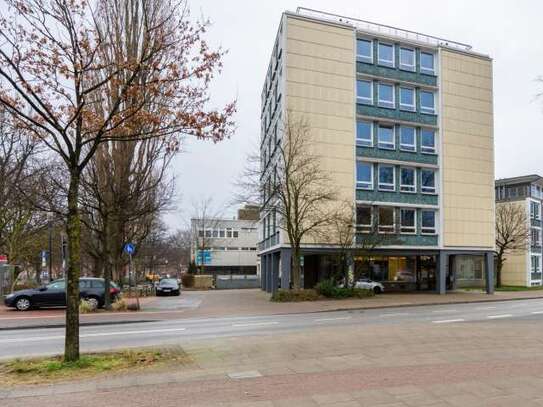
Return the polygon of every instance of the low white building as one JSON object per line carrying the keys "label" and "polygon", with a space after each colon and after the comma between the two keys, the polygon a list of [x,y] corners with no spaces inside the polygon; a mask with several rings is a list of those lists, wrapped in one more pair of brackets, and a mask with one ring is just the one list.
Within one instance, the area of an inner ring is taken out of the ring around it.
{"label": "low white building", "polygon": [[238,217],[233,219],[219,218],[195,218],[191,219],[192,240],[191,245],[191,259],[203,273],[216,275],[235,274],[251,275],[257,273],[257,243],[258,239],[257,226],[259,215],[259,208],[255,206],[246,206],[238,211]]}

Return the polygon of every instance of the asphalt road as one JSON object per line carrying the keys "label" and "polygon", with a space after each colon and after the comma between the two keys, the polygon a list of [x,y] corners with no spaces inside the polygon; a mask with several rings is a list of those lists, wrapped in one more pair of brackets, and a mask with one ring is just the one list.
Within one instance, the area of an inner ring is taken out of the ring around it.
{"label": "asphalt road", "polygon": [[[383,309],[261,316],[197,319],[180,319],[118,325],[90,326],[82,327],[80,335],[82,351],[100,351],[134,347],[180,345],[201,339],[225,337],[240,337],[250,335],[270,335],[288,332],[313,329],[325,326],[335,326],[385,324],[423,324],[436,325],[465,324],[481,324],[499,321],[511,323],[517,320],[530,320],[539,321],[543,319],[543,299],[498,302],[391,308]],[[62,352],[64,341],[64,328],[47,328],[45,329],[6,330],[0,331],[0,359],[55,354]]]}

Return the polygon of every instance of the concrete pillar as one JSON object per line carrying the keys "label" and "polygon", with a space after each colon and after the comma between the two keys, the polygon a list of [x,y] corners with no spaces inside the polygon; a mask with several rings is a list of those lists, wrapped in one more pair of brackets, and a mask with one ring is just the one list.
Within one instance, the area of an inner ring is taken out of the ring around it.
{"label": "concrete pillar", "polygon": [[271,293],[272,293],[272,256],[273,255],[269,254],[265,257],[267,257],[267,277],[266,288],[266,292]]}
{"label": "concrete pillar", "polygon": [[281,289],[290,289],[291,260],[291,249],[282,249],[280,253],[281,259]]}
{"label": "concrete pillar", "polygon": [[265,291],[265,268],[264,257],[262,254],[260,257],[260,286],[261,290]]}
{"label": "concrete pillar", "polygon": [[494,252],[488,252],[484,254],[485,270],[485,276],[486,290],[487,294],[494,294]]}
{"label": "concrete pillar", "polygon": [[278,289],[279,269],[279,253],[274,253],[270,256],[271,260],[271,277],[272,275],[271,289],[272,293],[276,293]]}
{"label": "concrete pillar", "polygon": [[441,294],[446,294],[446,279],[448,264],[448,256],[445,252],[441,251],[438,256],[437,260],[436,281],[436,293]]}

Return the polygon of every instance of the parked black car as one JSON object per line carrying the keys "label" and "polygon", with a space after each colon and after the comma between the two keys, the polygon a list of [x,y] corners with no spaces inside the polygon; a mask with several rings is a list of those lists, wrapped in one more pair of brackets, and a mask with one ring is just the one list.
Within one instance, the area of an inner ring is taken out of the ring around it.
{"label": "parked black car", "polygon": [[167,278],[160,281],[156,287],[156,296],[167,295],[171,295],[180,296],[180,285],[176,279]]}
{"label": "parked black car", "polygon": [[[25,311],[32,308],[66,306],[66,292],[65,287],[66,283],[64,279],[59,279],[45,286],[33,289],[28,289],[17,291],[6,296],[4,302],[6,306],[15,308],[21,311]],[[80,298],[89,302],[92,307],[99,308],[103,306],[105,301],[105,284],[104,279],[98,278],[85,278],[80,279],[79,283],[80,293]],[[110,290],[113,301],[119,294],[121,289],[112,281]]]}

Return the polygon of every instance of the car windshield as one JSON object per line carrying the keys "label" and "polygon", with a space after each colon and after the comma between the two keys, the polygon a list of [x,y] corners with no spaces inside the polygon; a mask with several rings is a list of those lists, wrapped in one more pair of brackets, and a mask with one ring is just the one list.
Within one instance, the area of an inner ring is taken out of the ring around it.
{"label": "car windshield", "polygon": [[160,281],[159,285],[176,285],[177,283],[178,282],[174,279],[165,279]]}

